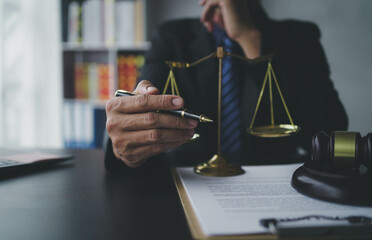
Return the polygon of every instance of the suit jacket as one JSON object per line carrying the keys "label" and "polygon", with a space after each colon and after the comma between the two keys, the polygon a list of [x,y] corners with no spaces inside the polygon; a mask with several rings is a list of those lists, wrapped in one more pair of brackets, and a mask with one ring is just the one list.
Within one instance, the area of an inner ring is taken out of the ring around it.
{"label": "suit jacket", "polygon": [[[249,154],[281,154],[295,152],[299,146],[307,150],[311,147],[311,136],[321,130],[328,132],[335,130],[346,130],[348,122],[346,114],[331,80],[328,64],[323,50],[319,41],[320,32],[316,25],[308,22],[292,21],[273,21],[263,17],[257,26],[262,34],[262,41],[261,54],[275,53],[272,64],[282,92],[291,115],[295,124],[301,127],[300,133],[290,137],[271,139],[263,139],[250,136],[246,131],[244,138],[244,150],[238,158],[249,164]],[[205,28],[198,19],[184,19],[165,23],[159,27],[146,58],[146,63],[140,78],[152,81],[157,88],[163,90],[170,68],[165,64],[166,60],[189,62],[193,62],[208,55],[216,50],[216,44],[213,34],[207,32]],[[180,94],[184,99],[186,108],[206,115],[217,121],[218,83],[218,59],[211,59],[194,67],[187,69],[175,69],[175,75]],[[184,145],[167,153],[173,159],[184,159],[189,165],[208,159],[216,152],[217,124],[206,124],[200,123],[196,131],[201,135],[200,139],[192,143]],[[243,71],[240,87],[242,94],[242,116],[245,129],[249,127],[268,63],[255,64],[241,63],[240,67]],[[274,114],[276,123],[289,123],[289,120],[274,86]],[[270,116],[268,96],[264,96],[254,125],[262,125],[269,124]],[[118,167],[112,153],[112,148],[108,139],[108,147],[106,151],[106,165],[109,169]]]}

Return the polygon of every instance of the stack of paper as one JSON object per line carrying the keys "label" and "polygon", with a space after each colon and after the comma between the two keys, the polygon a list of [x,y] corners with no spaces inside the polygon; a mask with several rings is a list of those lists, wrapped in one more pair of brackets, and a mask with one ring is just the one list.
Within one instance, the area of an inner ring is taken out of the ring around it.
{"label": "stack of paper", "polygon": [[[260,220],[267,218],[292,218],[301,217],[309,215],[324,215],[332,217],[342,217],[359,215],[372,217],[372,207],[359,207],[330,203],[309,198],[298,193],[290,185],[292,173],[301,165],[297,164],[290,165],[260,166],[243,167],[246,173],[240,176],[228,177],[209,177],[199,175],[193,172],[193,168],[177,168],[174,173],[177,185],[193,236],[199,239],[214,236],[239,235],[264,234],[268,234],[269,230],[259,224]],[[317,222],[309,221],[308,224],[322,224],[321,222]]]}

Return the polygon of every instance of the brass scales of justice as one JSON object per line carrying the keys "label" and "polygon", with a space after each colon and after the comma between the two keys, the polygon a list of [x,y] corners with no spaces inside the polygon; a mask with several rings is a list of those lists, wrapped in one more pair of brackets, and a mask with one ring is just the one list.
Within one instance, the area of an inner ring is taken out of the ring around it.
{"label": "brass scales of justice", "polygon": [[[209,176],[231,176],[243,174],[244,170],[240,166],[230,163],[222,156],[220,147],[221,137],[221,93],[222,71],[222,61],[225,56],[230,56],[252,63],[256,63],[268,61],[268,65],[267,69],[254,113],[250,126],[247,130],[249,134],[259,137],[268,138],[285,137],[296,133],[300,130],[299,126],[295,125],[290,114],[281,91],[271,63],[274,54],[265,55],[255,59],[251,59],[229,52],[223,50],[223,47],[218,47],[216,52],[211,53],[211,54],[192,63],[170,61],[166,61],[166,64],[170,67],[170,71],[162,94],[166,94],[170,84],[172,94],[175,95],[180,96],[173,70],[175,68],[189,68],[199,64],[211,58],[215,57],[219,60],[218,87],[218,116],[217,139],[217,153],[209,160],[196,166],[194,171],[199,174]],[[270,110],[270,125],[254,127],[254,123],[261,101],[267,82],[269,82]],[[289,120],[291,124],[275,124],[274,118],[272,81],[274,80],[276,86],[286,112]],[[199,136],[196,132],[192,139],[193,140],[199,137]]]}

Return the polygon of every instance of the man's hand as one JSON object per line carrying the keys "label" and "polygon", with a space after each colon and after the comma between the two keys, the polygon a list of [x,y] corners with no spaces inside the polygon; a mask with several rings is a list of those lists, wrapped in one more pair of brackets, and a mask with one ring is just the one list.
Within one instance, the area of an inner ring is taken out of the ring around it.
{"label": "man's hand", "polygon": [[246,29],[247,31],[254,28],[251,19],[249,15],[249,10],[247,0],[200,0],[199,4],[204,7],[201,16],[201,20],[209,31],[213,31],[213,24],[216,24],[220,27],[225,30],[230,39],[236,39],[240,37],[241,31]]}
{"label": "man's hand", "polygon": [[208,31],[212,32],[215,24],[226,31],[229,38],[234,40],[239,43],[247,57],[252,59],[260,56],[261,35],[254,23],[254,15],[258,2],[255,0],[200,0],[199,3],[203,8],[201,16],[201,22],[204,24]]}
{"label": "man's hand", "polygon": [[135,96],[126,96],[114,98],[108,101],[106,105],[106,109],[107,119],[106,126],[113,145],[113,149],[116,157],[122,160],[130,167],[137,167],[143,164],[149,157],[176,147],[188,141],[194,135],[194,129],[197,125],[198,121],[154,112],[157,110],[175,110],[181,108],[184,103],[182,98],[172,95],[156,95],[160,92],[148,81],[144,80],[139,83],[135,91],[141,95]]}

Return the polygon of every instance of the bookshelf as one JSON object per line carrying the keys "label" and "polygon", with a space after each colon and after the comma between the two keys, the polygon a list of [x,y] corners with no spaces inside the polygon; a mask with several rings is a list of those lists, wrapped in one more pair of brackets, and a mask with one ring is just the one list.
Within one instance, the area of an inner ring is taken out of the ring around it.
{"label": "bookshelf", "polygon": [[61,38],[63,85],[63,140],[65,148],[98,148],[102,147],[102,142],[106,119],[105,110],[105,104],[118,88],[132,90],[140,74],[140,70],[144,63],[144,53],[149,49],[150,44],[146,39],[146,0],[61,0],[61,6],[62,40]]}

